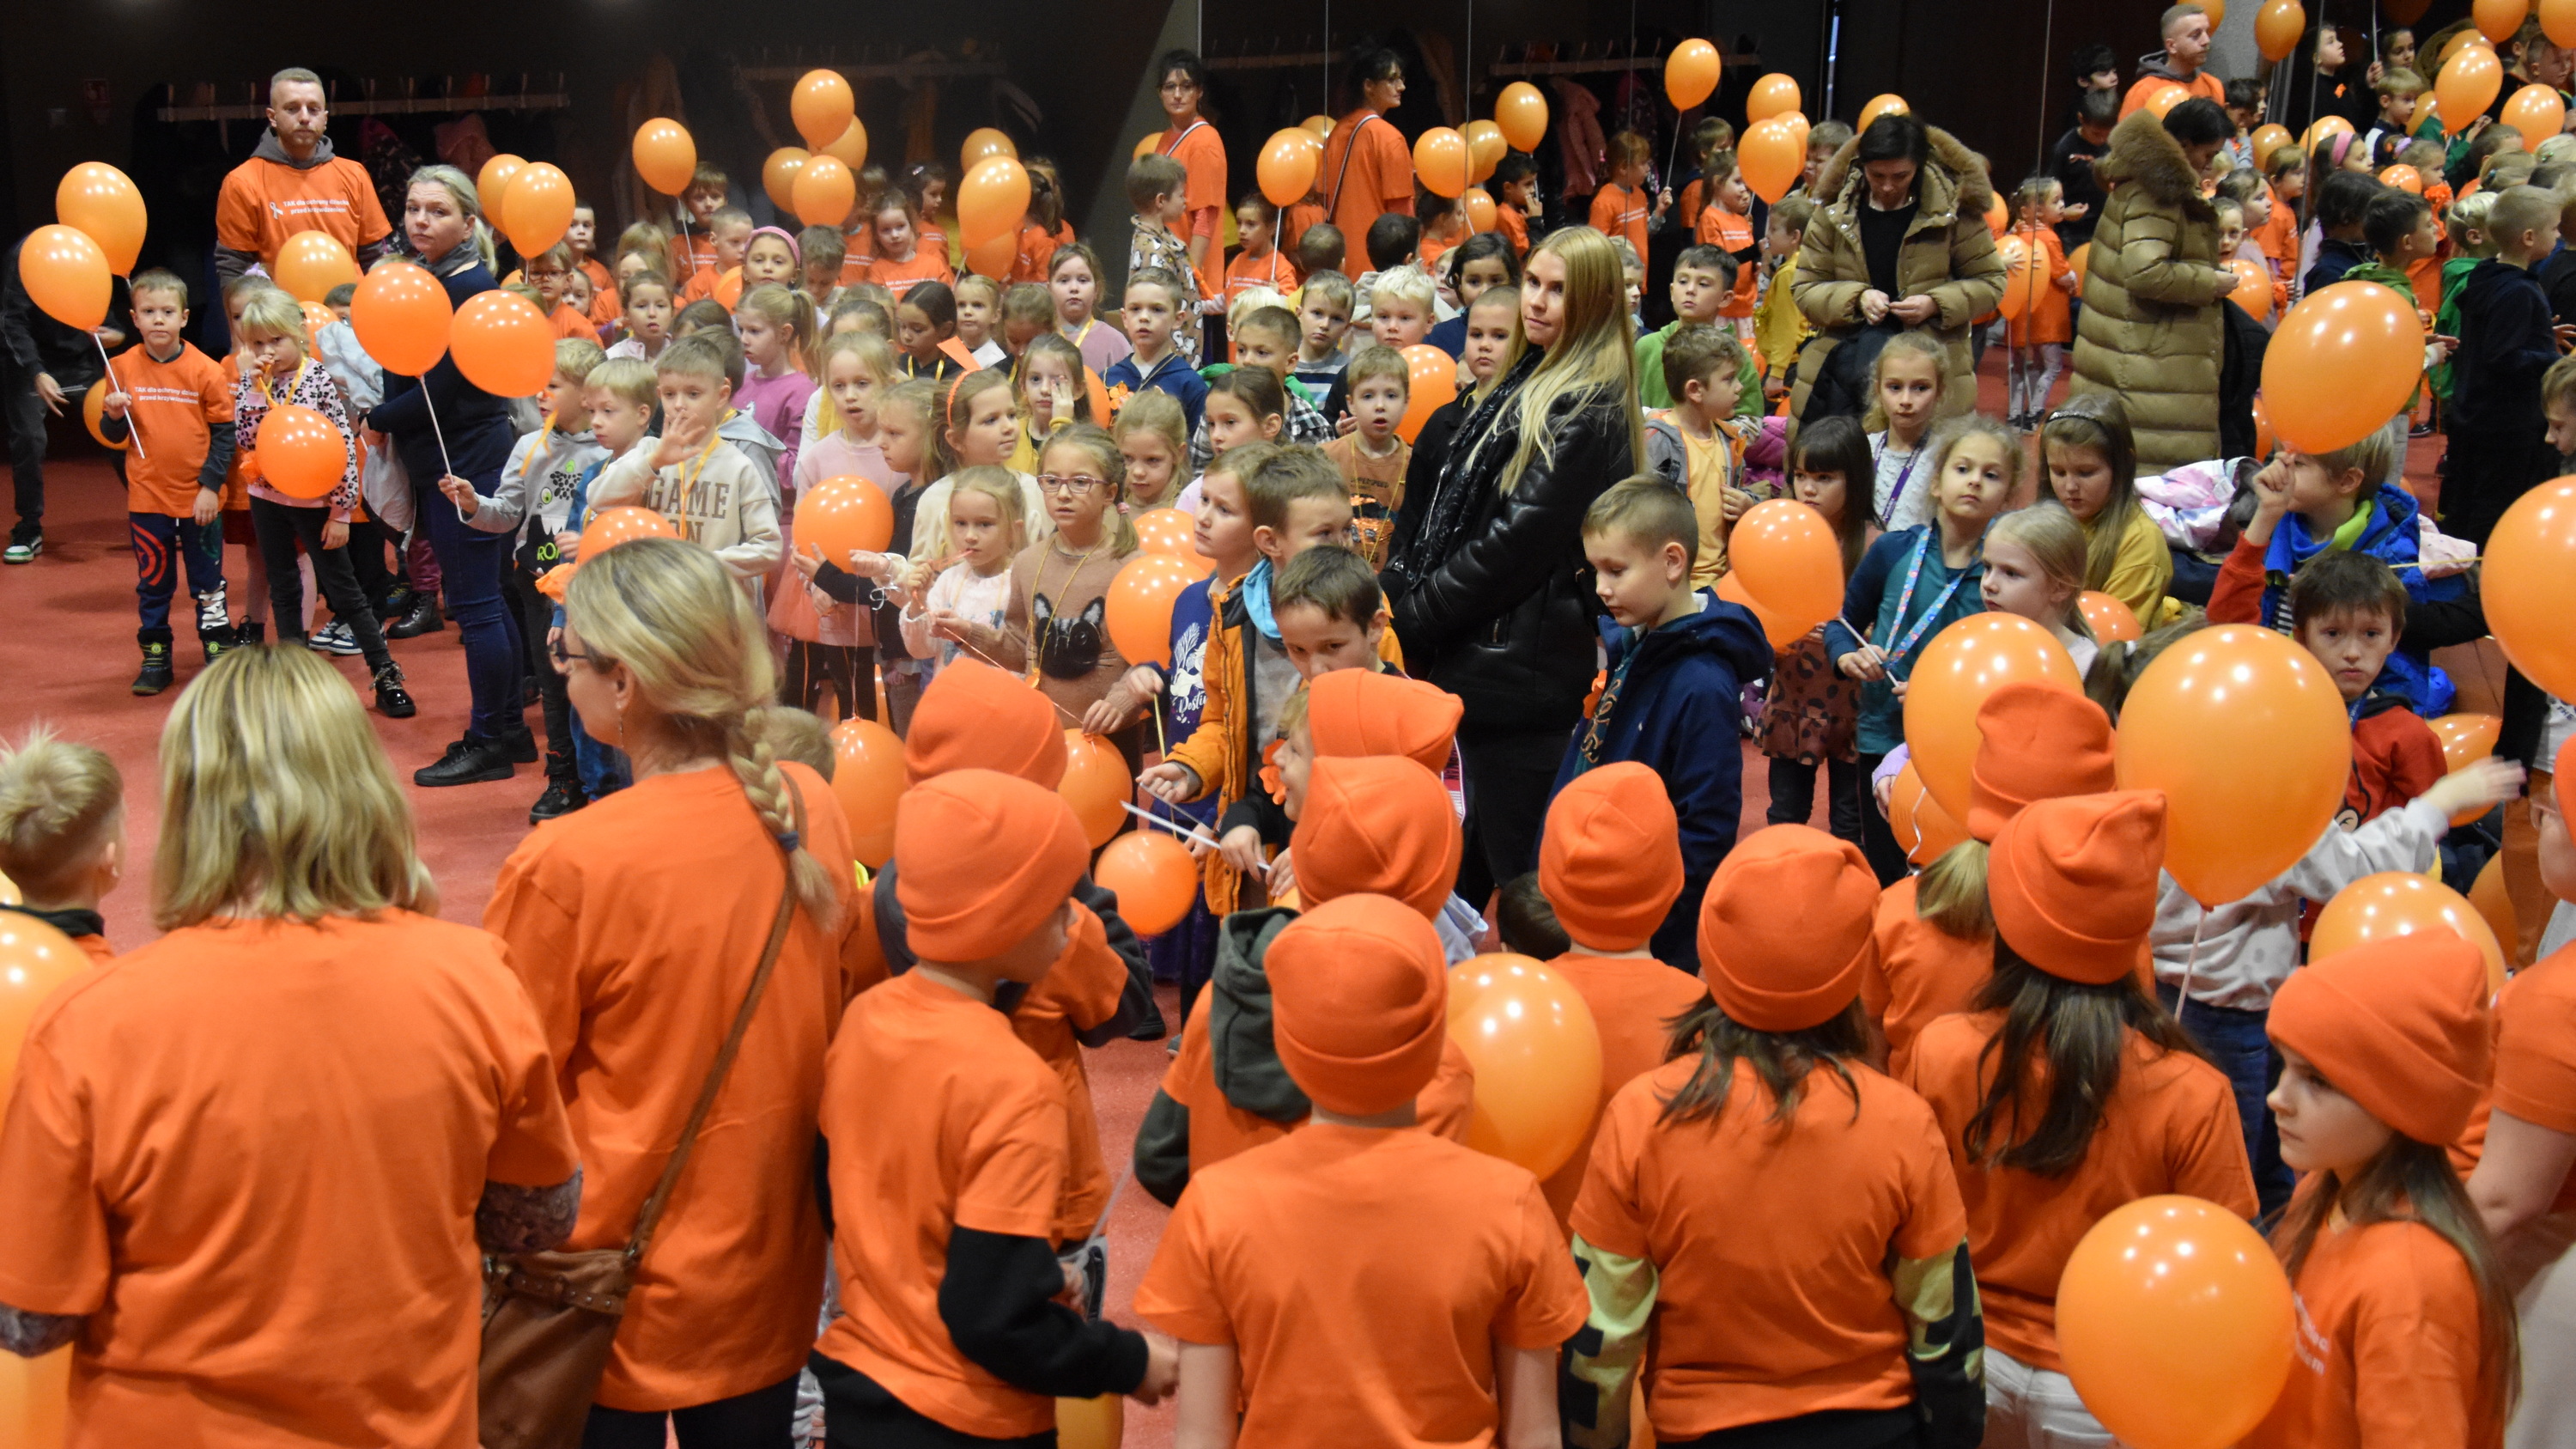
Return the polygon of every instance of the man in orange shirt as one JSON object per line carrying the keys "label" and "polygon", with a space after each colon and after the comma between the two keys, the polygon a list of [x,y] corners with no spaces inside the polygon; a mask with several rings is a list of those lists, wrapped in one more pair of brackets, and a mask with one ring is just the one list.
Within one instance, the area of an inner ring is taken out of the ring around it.
{"label": "man in orange shirt", "polygon": [[1222,273],[1222,216],[1226,205],[1227,163],[1222,138],[1198,111],[1206,90],[1203,60],[1193,51],[1175,48],[1161,57],[1159,97],[1170,123],[1155,145],[1158,152],[1181,163],[1185,171],[1185,219],[1178,229],[1186,241],[1193,268],[1204,278]]}
{"label": "man in orange shirt", "polygon": [[255,263],[274,275],[278,251],[289,237],[309,229],[327,232],[351,252],[362,271],[391,249],[392,229],[368,173],[360,163],[335,157],[327,132],[328,106],[319,77],[310,70],[288,67],[271,77],[269,124],[252,157],[225,176],[217,202],[217,272],[223,283],[245,274]]}
{"label": "man in orange shirt", "polygon": [[1412,215],[1414,178],[1410,147],[1396,126],[1384,117],[1402,98],[1406,86],[1400,60],[1392,50],[1378,49],[1362,53],[1352,67],[1352,86],[1362,96],[1362,104],[1339,121],[1327,141],[1318,176],[1329,219],[1346,238],[1365,237],[1377,216],[1390,211]]}
{"label": "man in orange shirt", "polygon": [[1280,931],[1271,957],[1277,1050],[1289,1077],[1315,1108],[1305,1129],[1212,1168],[1180,1202],[1136,1297],[1139,1316],[1181,1339],[1180,1441],[1354,1446],[1554,1443],[1556,1350],[1583,1325],[1587,1303],[1573,1264],[1528,1171],[1407,1127],[1444,1053],[1446,988],[1440,939],[1419,915],[1387,897],[1359,894],[1326,903]]}
{"label": "man in orange shirt", "polygon": [[2207,12],[2197,3],[2181,3],[2164,10],[2160,28],[2165,47],[2163,53],[2145,58],[2138,77],[2124,97],[2119,113],[2123,120],[2165,87],[2179,83],[2192,96],[2204,97],[2224,107],[2226,99],[2224,81],[2202,69],[2211,45],[2211,25]]}

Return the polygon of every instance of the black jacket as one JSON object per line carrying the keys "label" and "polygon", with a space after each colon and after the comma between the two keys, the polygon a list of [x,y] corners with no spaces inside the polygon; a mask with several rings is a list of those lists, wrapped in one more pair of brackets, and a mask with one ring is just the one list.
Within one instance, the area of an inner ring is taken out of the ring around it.
{"label": "black jacket", "polygon": [[2083,204],[2086,208],[2084,215],[2059,222],[2056,229],[2063,250],[2069,253],[2090,241],[2107,194],[2094,171],[2094,163],[2109,152],[2108,132],[2099,144],[2088,140],[2078,126],[2064,132],[2050,148],[2046,173],[2060,181],[2066,205]]}
{"label": "black jacket", "polygon": [[2253,456],[2256,439],[2252,408],[2260,384],[2263,360],[2271,333],[2230,299],[2221,298],[2224,349],[2218,389],[2220,458]]}
{"label": "black jacket", "polygon": [[[366,425],[389,434],[415,487],[428,489],[446,471],[479,483],[496,478],[517,438],[509,420],[508,401],[474,387],[449,356],[441,358],[423,378],[409,378],[386,370],[384,399],[368,416]],[[429,270],[438,275],[453,308],[498,285],[468,240]],[[447,466],[442,468],[441,436]]]}
{"label": "black jacket", "polygon": [[2453,357],[2453,392],[2447,427],[2453,435],[2515,431],[2538,436],[2541,377],[2557,357],[2549,299],[2532,271],[2492,259],[2480,262],[2460,283],[2460,341]]}
{"label": "black jacket", "polygon": [[[62,325],[33,304],[19,272],[23,238],[10,246],[0,266],[0,347],[5,347],[7,368],[23,379],[46,373],[67,393],[76,395],[102,376],[100,349],[89,334]],[[112,276],[110,304],[104,325],[124,335],[124,341],[110,345],[112,350],[130,344],[133,338],[127,279]]]}

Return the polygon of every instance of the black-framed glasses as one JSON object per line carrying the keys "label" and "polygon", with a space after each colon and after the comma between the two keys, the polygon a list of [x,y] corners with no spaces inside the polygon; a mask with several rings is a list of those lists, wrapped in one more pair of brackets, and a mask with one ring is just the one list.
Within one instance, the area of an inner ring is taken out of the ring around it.
{"label": "black-framed glasses", "polygon": [[600,666],[613,662],[606,656],[591,652],[570,650],[565,645],[563,635],[558,634],[550,644],[549,649],[552,661],[559,673],[567,671],[570,663],[577,660]]}
{"label": "black-framed glasses", "polygon": [[1107,480],[1095,476],[1042,474],[1037,476],[1036,481],[1041,490],[1052,495],[1070,496],[1106,487]]}

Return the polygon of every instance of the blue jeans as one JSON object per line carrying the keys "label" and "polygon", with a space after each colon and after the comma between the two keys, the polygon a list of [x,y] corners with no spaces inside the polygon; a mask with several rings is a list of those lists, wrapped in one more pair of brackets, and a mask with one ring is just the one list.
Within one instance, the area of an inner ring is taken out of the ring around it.
{"label": "blue jeans", "polygon": [[2157,993],[2216,1066],[2227,1076],[2238,1108],[2261,1211],[2268,1218],[2288,1203],[2295,1181],[2280,1155],[2278,1132],[2265,1099],[2280,1075],[2281,1061],[2270,1048],[2267,1031],[2268,1011],[2246,1011],[2212,1006],[2195,1000],[2177,1006],[2178,991],[2160,982]]}
{"label": "blue jeans", "polygon": [[624,752],[591,736],[584,726],[578,713],[568,709],[569,729],[577,775],[584,797],[596,801],[631,784],[631,766]]}
{"label": "blue jeans", "polygon": [[190,517],[129,511],[130,536],[138,572],[136,590],[140,620],[138,643],[172,643],[169,615],[178,580],[183,567],[191,595],[200,596],[224,589],[221,522],[200,526]]}
{"label": "blue jeans", "polygon": [[[524,670],[510,613],[503,596],[502,575],[512,542],[510,535],[478,531],[461,520],[449,500],[436,490],[434,478],[414,485],[416,514],[440,565],[448,613],[458,628],[465,655],[471,707],[466,736],[494,743],[525,728],[520,688]],[[469,477],[479,490],[498,490],[497,468],[490,476]]]}

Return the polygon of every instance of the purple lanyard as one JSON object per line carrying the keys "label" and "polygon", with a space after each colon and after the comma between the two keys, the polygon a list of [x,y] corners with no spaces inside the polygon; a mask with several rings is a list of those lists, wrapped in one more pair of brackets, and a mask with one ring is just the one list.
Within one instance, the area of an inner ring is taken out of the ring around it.
{"label": "purple lanyard", "polygon": [[[1887,531],[1915,466],[1924,450],[1919,444],[1907,457],[1893,486],[1886,506],[1878,520],[1882,531]],[[1873,455],[1873,473],[1883,455],[1886,445],[1882,443],[1878,453]]]}

